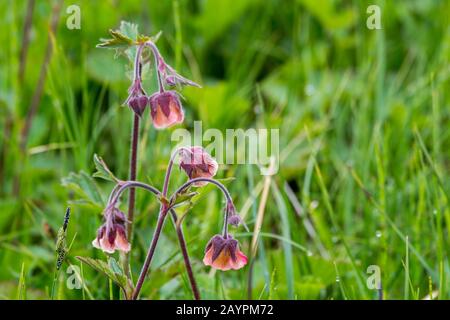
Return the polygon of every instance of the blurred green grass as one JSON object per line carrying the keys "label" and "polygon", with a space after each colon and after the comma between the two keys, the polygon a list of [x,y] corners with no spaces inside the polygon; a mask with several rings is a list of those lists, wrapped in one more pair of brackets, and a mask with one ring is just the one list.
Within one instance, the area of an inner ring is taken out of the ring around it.
{"label": "blurred green grass", "polygon": [[[440,299],[449,299],[449,181],[450,54],[450,2],[437,0],[397,1],[224,0],[206,1],[64,1],[42,98],[32,127],[25,157],[20,154],[20,134],[38,78],[46,47],[52,1],[36,1],[24,81],[18,79],[24,20],[29,1],[1,1],[0,7],[0,209],[0,298],[48,298],[55,262],[54,233],[60,227],[67,204],[72,208],[68,239],[76,237],[67,261],[78,266],[77,255],[105,258],[90,245],[100,221],[101,206],[63,186],[60,180],[71,172],[94,172],[93,153],[101,155],[118,177],[126,178],[131,112],[119,105],[124,101],[129,80],[124,75],[129,69],[124,58],[114,59],[112,52],[95,48],[99,38],[106,37],[108,29],[117,28],[122,19],[137,23],[142,34],[163,33],[158,45],[170,64],[202,85],[204,89],[185,89],[186,129],[192,129],[194,120],[203,120],[203,128],[280,128],[281,165],[278,174],[272,176],[253,275],[252,297],[276,299],[376,299],[377,292],[366,287],[367,269],[370,265],[380,265],[385,299],[421,299],[436,290]],[[200,262],[208,239],[220,229],[222,204],[221,195],[213,191],[188,215],[185,232],[203,298],[247,298],[248,267],[235,272],[211,272]],[[175,299],[192,298],[174,233],[168,223],[142,294],[144,298]],[[247,208],[246,222],[252,231],[260,202],[263,179],[257,168],[247,165],[234,165],[221,168],[220,177],[237,177],[229,186],[239,210]],[[152,131],[147,115],[142,134],[139,179],[160,185],[171,149],[170,131]],[[136,278],[155,224],[158,205],[150,196],[138,193],[138,218],[131,264]],[[64,283],[68,275],[60,275],[58,299],[110,299],[109,281],[85,265],[82,270],[87,290],[69,290]],[[383,30],[366,29],[367,7],[372,3],[381,6]],[[81,7],[81,30],[67,30],[65,9],[73,3]],[[251,234],[236,230],[245,252],[250,252]],[[97,180],[105,197],[113,185]],[[20,194],[14,193],[14,181],[20,179]],[[113,287],[113,298],[119,298],[118,289]],[[175,176],[179,183],[185,178],[180,173]],[[86,201],[72,203],[81,196]],[[146,86],[156,86],[149,79]]]}

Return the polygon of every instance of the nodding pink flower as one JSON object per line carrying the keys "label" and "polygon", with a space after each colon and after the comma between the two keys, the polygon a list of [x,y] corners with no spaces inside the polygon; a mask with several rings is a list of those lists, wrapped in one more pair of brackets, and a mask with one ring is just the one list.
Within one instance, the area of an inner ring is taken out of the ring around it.
{"label": "nodding pink flower", "polygon": [[[180,158],[180,166],[186,173],[190,179],[199,178],[212,178],[216,174],[218,169],[218,165],[215,159],[210,156],[202,147],[194,146],[190,147],[181,148],[179,152]],[[208,183],[206,182],[197,182],[192,185],[197,186],[202,186]]]}
{"label": "nodding pink flower", "polygon": [[105,223],[98,229],[97,236],[92,242],[93,246],[107,253],[113,253],[117,250],[127,252],[130,250],[130,244],[127,239],[125,228],[125,223],[126,219],[124,214],[119,210],[116,207],[111,210],[107,210],[104,215],[105,217]]}
{"label": "nodding pink flower", "polygon": [[153,94],[149,99],[151,110],[151,116],[153,120],[153,124],[156,129],[162,129],[170,127],[176,124],[182,123],[184,119],[184,114],[180,100],[178,94],[174,91],[166,91]]}
{"label": "nodding pink flower", "polygon": [[220,235],[215,235],[209,242],[206,247],[205,251],[205,255],[203,261],[205,265],[210,266],[214,268],[219,270],[226,271],[232,269],[236,270],[244,267],[247,263],[248,259],[239,249],[238,241],[234,239],[229,235],[225,238]]}

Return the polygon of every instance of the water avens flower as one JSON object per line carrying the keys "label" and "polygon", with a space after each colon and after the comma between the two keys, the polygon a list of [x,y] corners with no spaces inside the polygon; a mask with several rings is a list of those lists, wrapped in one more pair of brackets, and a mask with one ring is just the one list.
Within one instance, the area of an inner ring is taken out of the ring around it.
{"label": "water avens flower", "polygon": [[149,99],[151,110],[151,116],[153,120],[153,124],[156,129],[162,129],[170,127],[176,124],[182,123],[184,119],[184,114],[183,110],[178,94],[174,91],[166,91],[153,94]]}
{"label": "water avens flower", "polygon": [[[191,147],[187,147],[179,149],[180,161],[180,166],[186,173],[190,179],[199,178],[210,178],[214,177],[217,172],[218,168],[218,164],[215,159],[210,156],[202,147],[196,146]],[[192,185],[199,187],[208,183],[206,182],[197,182]]]}
{"label": "water avens flower", "polygon": [[128,90],[129,94],[123,105],[128,105],[137,115],[142,116],[143,113],[148,103],[148,99],[147,95],[145,91],[142,87],[142,83],[140,77],[133,81],[131,85]]}
{"label": "water avens flower", "polygon": [[247,263],[247,257],[240,251],[238,241],[233,239],[231,235],[227,235],[226,238],[221,235],[215,235],[209,242],[206,247],[205,251],[205,255],[203,261],[205,265],[210,266],[214,268],[219,270],[226,271],[232,269],[236,270],[244,267]]}
{"label": "water avens flower", "polygon": [[104,214],[105,221],[103,225],[98,229],[97,233],[97,237],[92,241],[92,245],[96,248],[100,249],[107,253],[113,253],[117,250],[127,252],[130,250],[130,244],[127,238],[125,228],[125,215],[121,211],[116,208],[107,209]]}
{"label": "water avens flower", "polygon": [[144,111],[148,103],[148,97],[143,95],[141,96],[133,97],[129,100],[128,104],[131,109],[137,114],[141,117]]}
{"label": "water avens flower", "polygon": [[[109,31],[114,39],[104,39],[98,46],[104,48],[117,49],[117,43],[124,47],[121,53],[135,46],[133,81],[128,90],[128,96],[124,104],[134,111],[130,150],[129,177],[127,181],[120,180],[113,175],[103,162],[96,161],[96,166],[101,165],[117,183],[111,192],[103,216],[104,220],[97,233],[97,237],[91,242],[93,246],[107,253],[113,253],[117,250],[126,253],[121,255],[123,273],[127,279],[127,284],[121,287],[126,299],[138,299],[149,269],[167,216],[171,217],[176,226],[176,232],[191,286],[195,299],[201,299],[195,279],[181,225],[182,219],[178,219],[174,210],[178,197],[191,186],[201,186],[208,183],[220,189],[227,200],[224,217],[223,235],[216,235],[208,243],[203,261],[207,265],[220,270],[239,269],[247,264],[247,257],[240,251],[238,242],[228,234],[228,225],[244,224],[236,212],[231,195],[223,184],[213,179],[218,169],[218,163],[201,147],[183,147],[170,158],[161,192],[153,186],[137,181],[139,131],[141,118],[148,105],[154,128],[165,129],[184,121],[184,113],[179,93],[173,90],[166,91],[166,86],[175,87],[189,86],[200,87],[198,84],[182,76],[166,63],[154,42],[159,37],[138,36],[134,39],[130,38],[125,31],[135,26],[122,21],[120,30]],[[161,203],[156,227],[137,281],[134,286],[131,274],[129,252],[131,248],[128,238],[132,239],[135,208],[135,193],[139,188],[151,193],[159,199]],[[158,91],[151,95],[146,93],[143,87],[142,74],[144,66],[151,61],[142,54],[145,49],[149,49],[154,59],[155,74],[158,85]],[[180,166],[190,178],[169,197],[168,190],[173,165],[176,155],[181,159]],[[115,207],[125,191],[129,191],[127,216]]]}

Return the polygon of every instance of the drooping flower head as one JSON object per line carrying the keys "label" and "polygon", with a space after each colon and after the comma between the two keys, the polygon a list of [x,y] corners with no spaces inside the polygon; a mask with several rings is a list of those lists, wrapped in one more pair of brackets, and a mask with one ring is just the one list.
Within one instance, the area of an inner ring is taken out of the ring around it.
{"label": "drooping flower head", "polygon": [[135,79],[130,87],[129,86],[128,92],[129,94],[127,98],[124,103],[124,104],[129,106],[137,115],[142,116],[143,113],[148,104],[149,99],[146,94],[145,90],[142,88],[142,84],[140,78],[139,79]]}
{"label": "drooping flower head", "polygon": [[210,266],[214,268],[219,270],[226,271],[232,269],[236,270],[244,267],[247,263],[247,257],[240,251],[238,241],[233,239],[231,235],[227,235],[226,238],[221,235],[215,235],[208,243],[205,250],[205,255],[203,261],[205,265]]}
{"label": "drooping flower head", "polygon": [[144,111],[148,103],[148,97],[144,95],[139,96],[133,97],[129,100],[128,104],[131,109],[137,114],[141,117]]}
{"label": "drooping flower head", "polygon": [[117,208],[113,207],[105,210],[104,217],[105,221],[102,225],[97,232],[97,237],[92,241],[92,245],[96,248],[100,249],[107,253],[113,253],[117,250],[127,252],[130,250],[130,244],[127,239],[125,228],[125,223],[126,219],[124,214]]}
{"label": "drooping flower head", "polygon": [[153,124],[156,129],[162,129],[170,127],[176,124],[182,123],[184,119],[184,114],[182,106],[177,92],[173,91],[166,91],[153,94],[149,99],[151,110],[151,116],[153,120]]}
{"label": "drooping flower head", "polygon": [[[199,178],[212,178],[216,174],[218,169],[218,165],[215,159],[210,156],[202,147],[196,146],[183,148],[179,149],[180,161],[180,166],[186,173],[190,179]],[[201,182],[203,181],[192,184],[195,186],[203,186],[208,182]]]}

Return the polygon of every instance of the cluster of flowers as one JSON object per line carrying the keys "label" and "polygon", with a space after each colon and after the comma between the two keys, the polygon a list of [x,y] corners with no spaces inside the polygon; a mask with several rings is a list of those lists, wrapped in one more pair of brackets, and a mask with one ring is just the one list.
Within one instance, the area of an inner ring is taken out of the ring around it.
{"label": "cluster of flowers", "polygon": [[135,76],[132,84],[129,89],[129,95],[125,103],[137,114],[141,117],[147,106],[149,106],[153,124],[156,129],[164,129],[183,122],[184,120],[184,114],[179,95],[177,91],[171,90],[165,91],[164,84],[172,87],[178,85],[187,85],[200,87],[198,84],[183,77],[176,72],[170,65],[166,64],[157,47],[151,41],[144,44],[151,49],[155,58],[155,64],[157,72],[159,91],[150,96],[148,96],[142,86],[141,74],[140,54],[143,47],[138,47],[137,59],[135,67]]}
{"label": "cluster of flowers", "polygon": [[[148,106],[153,124],[156,129],[164,129],[183,122],[184,114],[179,94],[175,90],[166,91],[165,86],[185,85],[198,86],[197,84],[179,75],[173,68],[166,64],[155,44],[149,41],[137,47],[134,77],[132,84],[129,89],[129,95],[125,102],[135,113],[141,117]],[[247,257],[240,251],[238,242],[228,232],[227,224],[239,225],[241,221],[227,190],[218,181],[211,179],[217,174],[218,164],[202,147],[196,146],[192,147],[182,147],[174,154],[179,157],[180,168],[185,172],[189,179],[177,192],[191,186],[200,187],[208,183],[213,183],[219,186],[227,197],[223,232],[212,237],[206,246],[205,255],[203,260],[204,264],[220,270],[239,269],[246,265]],[[92,241],[93,246],[107,253],[113,253],[117,250],[127,253],[131,248],[125,226],[127,222],[125,214],[117,208],[117,199],[127,186],[119,184],[112,192],[106,208],[103,214],[104,222],[98,230],[97,237]],[[142,87],[141,72],[142,68],[141,61],[142,49],[149,46],[153,54],[159,87],[158,92],[148,96]],[[162,209],[168,212],[174,208],[168,206]],[[170,161],[169,168],[173,162],[173,156]],[[154,194],[160,193],[155,189]]]}

